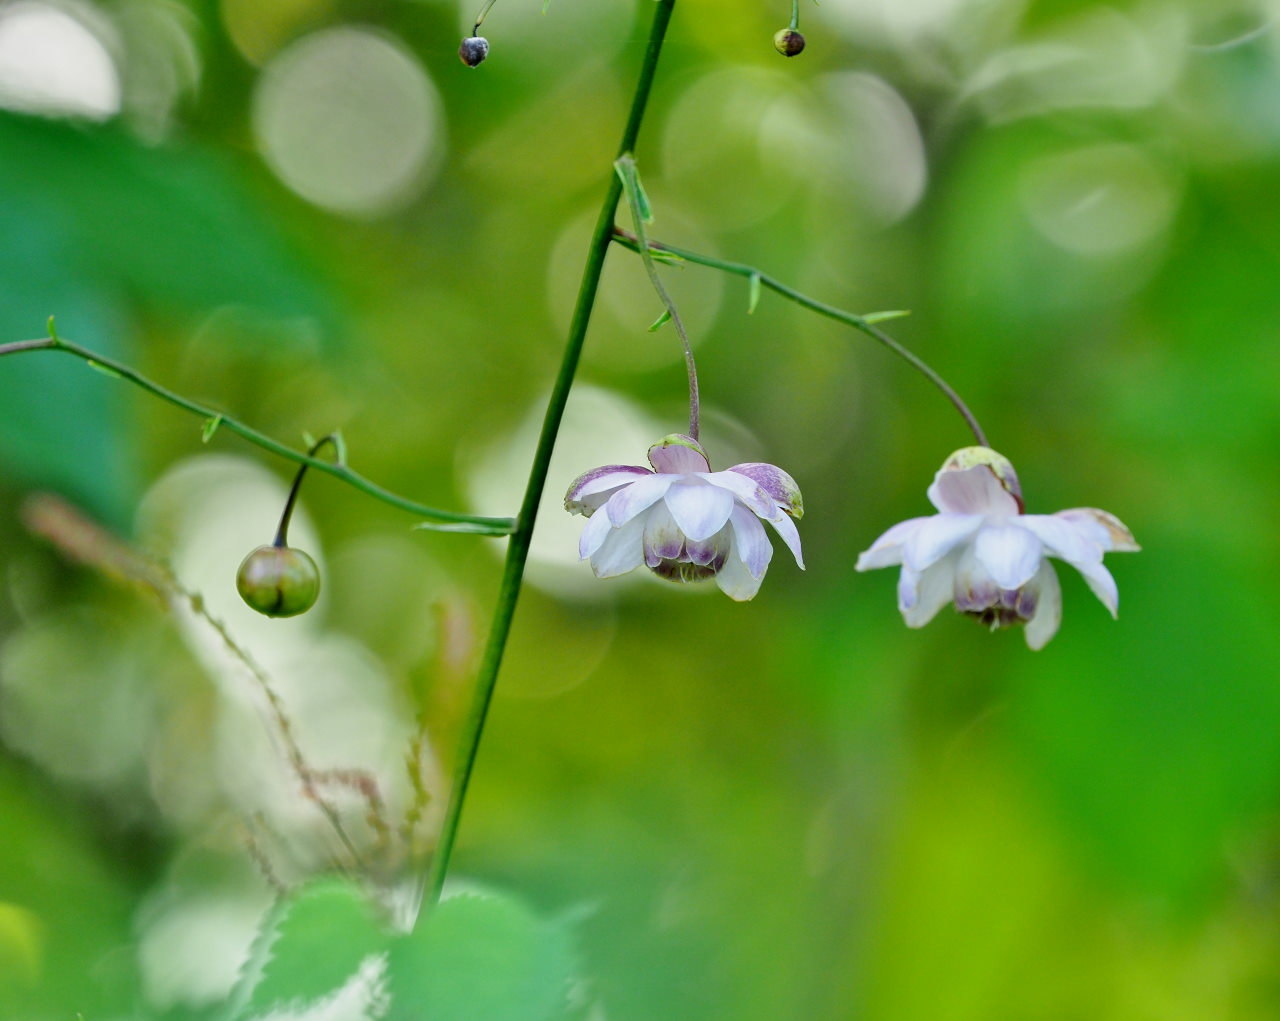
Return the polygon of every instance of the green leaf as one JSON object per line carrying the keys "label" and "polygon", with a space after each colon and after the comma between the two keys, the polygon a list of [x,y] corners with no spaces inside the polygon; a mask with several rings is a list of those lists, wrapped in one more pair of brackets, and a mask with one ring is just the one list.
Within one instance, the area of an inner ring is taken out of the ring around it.
{"label": "green leaf", "polygon": [[389,977],[392,1002],[386,1021],[538,1021],[561,1016],[566,1008],[568,989],[574,974],[574,955],[567,923],[542,920],[517,901],[493,895],[464,894],[442,901],[421,923],[414,934],[395,943],[389,955]]}
{"label": "green leaf", "polygon": [[864,321],[869,324],[873,324],[907,317],[911,315],[910,311],[906,310],[893,310],[891,311],[883,311],[866,314],[862,317]]}
{"label": "green leaf", "polygon": [[223,416],[219,414],[205,420],[202,431],[202,443],[208,444],[222,424]]}
{"label": "green leaf", "polygon": [[748,307],[748,314],[753,314],[757,307],[759,302],[762,290],[762,281],[759,273],[753,273],[750,278],[750,283]]}
{"label": "green leaf", "polygon": [[328,996],[343,986],[369,956],[384,952],[394,937],[380,922],[371,904],[359,887],[345,880],[328,878],[316,882],[293,895],[266,919],[242,977],[241,997],[245,1007],[233,1016],[247,1017],[287,1003],[305,1003]]}
{"label": "green leaf", "polygon": [[[651,205],[640,178],[637,164],[631,155],[627,154],[615,160],[615,168],[621,180],[635,216],[644,224],[651,224],[654,220]],[[636,223],[637,230],[641,228],[641,223]]]}
{"label": "green leaf", "polygon": [[648,332],[656,332],[662,325],[671,320],[672,316],[669,310],[664,310],[660,316],[648,327]]}

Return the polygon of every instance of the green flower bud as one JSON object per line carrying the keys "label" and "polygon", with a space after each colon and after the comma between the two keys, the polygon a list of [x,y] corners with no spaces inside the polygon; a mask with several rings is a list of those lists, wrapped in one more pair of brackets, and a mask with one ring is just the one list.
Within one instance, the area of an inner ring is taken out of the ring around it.
{"label": "green flower bud", "polygon": [[463,39],[458,51],[459,57],[464,64],[470,67],[476,67],[487,58],[489,50],[489,44],[486,38],[475,36]]}
{"label": "green flower bud", "polygon": [[804,36],[798,31],[791,28],[783,28],[776,33],[773,40],[775,48],[779,53],[787,57],[792,57],[798,55],[804,50],[806,43]]}
{"label": "green flower bud", "polygon": [[237,573],[237,588],[241,596],[250,607],[269,617],[291,617],[305,612],[315,604],[320,588],[320,575],[314,560],[306,553],[296,548],[266,545],[253,550],[244,560]]}

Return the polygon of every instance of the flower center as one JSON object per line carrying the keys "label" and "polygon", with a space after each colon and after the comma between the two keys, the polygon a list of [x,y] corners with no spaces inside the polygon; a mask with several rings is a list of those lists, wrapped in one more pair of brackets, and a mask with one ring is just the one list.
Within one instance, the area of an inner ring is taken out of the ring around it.
{"label": "flower center", "polygon": [[697,564],[685,559],[666,558],[659,561],[657,565],[651,568],[655,574],[664,579],[678,583],[697,582],[712,578],[725,564],[725,556],[718,556],[708,564]]}

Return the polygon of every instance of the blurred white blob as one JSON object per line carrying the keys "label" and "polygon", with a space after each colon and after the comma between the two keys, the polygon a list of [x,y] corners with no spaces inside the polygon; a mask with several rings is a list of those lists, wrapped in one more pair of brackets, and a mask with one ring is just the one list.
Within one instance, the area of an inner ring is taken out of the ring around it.
{"label": "blurred white blob", "polygon": [[[814,100],[792,75],[750,67],[735,67],[712,72],[696,79],[682,89],[668,117],[662,140],[662,175],[670,188],[696,207],[713,211],[719,229],[732,229],[751,225],[777,212],[802,185],[810,173],[812,126],[807,112]],[[655,212],[662,217],[664,208],[655,205]]]}
{"label": "blurred white blob", "polygon": [[[243,605],[234,586],[235,571],[246,552],[271,540],[287,492],[285,482],[253,462],[225,456],[203,456],[179,464],[152,487],[141,505],[139,533],[167,554],[175,574],[189,590],[200,593],[211,616],[224,623],[238,645],[266,673],[287,714],[294,738],[312,768],[361,770],[375,780],[394,827],[411,797],[404,761],[413,727],[412,718],[382,665],[354,639],[323,631],[328,575],[322,550],[301,507],[294,515],[288,541],[315,557],[324,580],[317,608],[297,618],[269,620]],[[279,729],[250,671],[206,622],[184,607],[178,618],[186,641],[220,691],[213,724],[212,766],[224,805],[244,819],[261,813],[285,864],[306,875],[342,852],[336,836],[316,805],[301,795],[299,780],[289,766]],[[363,821],[365,805],[350,787],[329,785],[321,790],[343,811],[352,840],[363,847],[373,838]],[[429,754],[423,768],[428,789],[438,796],[442,783]],[[154,785],[171,799],[181,794],[157,779]],[[439,812],[437,796],[428,814]]]}
{"label": "blurred white blob", "polygon": [[118,113],[121,106],[121,81],[109,48],[114,43],[109,26],[93,8],[77,4],[55,4],[25,0],[0,6],[0,107],[40,114],[80,116],[103,120]]}
{"label": "blurred white blob", "polygon": [[111,8],[123,42],[127,72],[124,81],[124,109],[135,129],[146,139],[157,142],[169,131],[178,101],[198,85],[201,69],[200,55],[196,37],[200,27],[196,15],[186,7],[171,0],[123,0]]}
{"label": "blurred white blob", "polygon": [[1187,15],[1176,7],[1147,7],[1134,16],[1106,7],[1089,8],[1073,18],[1057,24],[1040,39],[996,52],[969,75],[957,98],[975,101],[989,120],[996,123],[1076,107],[1133,109],[1148,106],[1162,98],[1178,80],[1188,52]]}
{"label": "blurred white blob", "polygon": [[418,61],[398,42],[369,29],[343,27],[312,33],[270,60],[257,86],[253,106],[254,128],[262,155],[280,179],[303,198],[330,211],[357,217],[373,217],[401,208],[421,192],[439,164],[444,150],[444,123],[437,91]]}
{"label": "blurred white blob", "polygon": [[924,142],[911,109],[898,92],[877,76],[858,72],[840,72],[823,75],[815,84],[828,102],[821,107],[831,119],[829,126],[814,143],[814,148],[824,152],[825,160],[820,163],[811,154],[804,162],[810,168],[821,165],[828,177],[844,177],[844,189],[852,191],[873,221],[882,227],[899,220],[912,210],[926,192],[927,172]]}
{"label": "blurred white blob", "polygon": [[[671,323],[649,333],[648,328],[664,310],[637,255],[616,247],[606,262],[600,284],[599,300],[583,358],[584,364],[621,372],[647,372],[661,366],[683,364],[683,349]],[[659,264],[659,273],[681,316],[695,350],[715,322],[725,285],[723,274],[702,267]],[[547,267],[547,291],[555,328],[560,335],[568,331],[581,276],[583,260],[597,213],[586,212],[573,221],[556,240]],[[661,190],[646,182],[657,220],[646,228],[652,237],[708,254],[715,254],[715,247],[699,223],[664,201]],[[630,213],[620,208],[617,223],[631,230]]]}
{"label": "blurred white blob", "polygon": [[1026,165],[1019,180],[1019,199],[1030,221],[1042,235],[1059,247],[1083,256],[1104,256],[1130,249],[1155,239],[1167,229],[1178,205],[1179,183],[1138,147],[1124,144],[1104,144],[1039,158]]}
{"label": "blurred white blob", "polygon": [[[954,23],[977,6],[989,7],[997,5],[991,0],[824,0],[821,11],[846,35],[859,41],[884,39],[900,43],[909,43],[923,36],[941,36],[946,34]],[[1022,6],[1005,2],[1004,6]]]}
{"label": "blurred white blob", "polygon": [[[599,599],[650,573],[638,571],[607,583],[599,582],[577,556],[582,519],[564,512],[564,493],[577,476],[593,468],[612,463],[647,466],[646,450],[664,435],[687,428],[682,421],[660,424],[625,398],[612,391],[588,385],[577,385],[571,394],[555,448],[531,546],[527,579],[531,585],[562,595]],[[512,514],[520,506],[547,400],[539,398],[511,434],[499,437],[481,449],[461,449],[458,474],[463,478],[471,509],[481,514]]]}

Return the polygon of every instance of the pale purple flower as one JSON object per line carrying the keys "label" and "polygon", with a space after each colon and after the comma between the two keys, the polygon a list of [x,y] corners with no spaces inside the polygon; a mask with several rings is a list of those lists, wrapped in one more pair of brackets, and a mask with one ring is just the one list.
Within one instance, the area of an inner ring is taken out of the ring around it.
{"label": "pale purple flower", "polygon": [[883,534],[857,561],[857,571],[902,565],[897,600],[908,627],[924,627],[948,601],[994,629],[1025,622],[1027,645],[1040,650],[1057,632],[1061,619],[1062,599],[1058,578],[1047,557],[1056,557],[1074,566],[1114,618],[1118,608],[1118,592],[1114,579],[1103,563],[1103,553],[1140,550],[1129,531],[1114,515],[1092,508],[1079,508],[1048,515],[1025,515],[1016,473],[1008,460],[986,447],[971,447],[955,452],[937,473],[927,496],[940,513],[899,523]]}
{"label": "pale purple flower", "polygon": [[688,436],[675,433],[651,447],[648,456],[654,470],[634,466],[610,465],[588,471],[573,482],[565,497],[566,510],[589,518],[580,540],[580,558],[589,560],[596,577],[606,578],[624,574],[644,564],[661,577],[684,583],[714,577],[720,589],[737,601],[749,600],[757,593],[772,556],[772,547],[761,520],[775,528],[803,570],[800,540],[794,522],[803,512],[800,490],[789,474],[765,463],[745,463],[714,473],[701,446]]}

